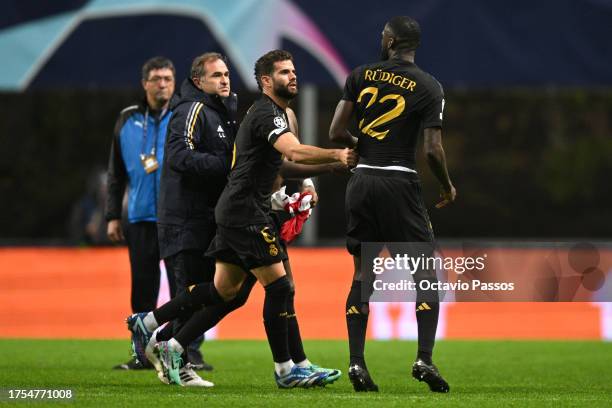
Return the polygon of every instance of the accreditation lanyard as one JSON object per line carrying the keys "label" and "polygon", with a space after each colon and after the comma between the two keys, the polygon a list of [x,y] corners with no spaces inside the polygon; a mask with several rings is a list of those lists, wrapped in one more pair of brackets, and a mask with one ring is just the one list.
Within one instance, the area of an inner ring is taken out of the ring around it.
{"label": "accreditation lanyard", "polygon": [[[151,173],[155,171],[159,166],[156,156],[156,152],[158,132],[153,132],[155,133],[152,147],[150,151],[150,154],[146,155],[147,133],[148,122],[149,114],[149,110],[147,106],[144,117],[143,130],[143,139],[140,157],[143,167],[146,173]],[[160,119],[165,112],[165,110],[161,112]]]}
{"label": "accreditation lanyard", "polygon": [[[142,145],[140,157],[143,161],[147,155],[145,151],[147,142],[147,133],[149,113],[149,109],[147,108],[144,115],[143,132]],[[155,156],[156,151],[157,137],[157,132],[155,132],[154,138],[154,142],[150,152],[150,156]]]}

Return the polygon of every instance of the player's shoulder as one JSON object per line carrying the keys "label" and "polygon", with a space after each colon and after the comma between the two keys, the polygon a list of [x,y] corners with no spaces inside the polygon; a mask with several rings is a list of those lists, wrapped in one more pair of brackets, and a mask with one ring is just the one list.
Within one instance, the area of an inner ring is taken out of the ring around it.
{"label": "player's shoulder", "polygon": [[285,116],[285,111],[281,108],[270,98],[263,94],[252,106],[249,110],[249,112],[256,117],[279,116]]}
{"label": "player's shoulder", "polygon": [[427,87],[433,91],[443,92],[443,88],[440,82],[430,73],[415,65],[420,77],[421,83],[424,83]]}

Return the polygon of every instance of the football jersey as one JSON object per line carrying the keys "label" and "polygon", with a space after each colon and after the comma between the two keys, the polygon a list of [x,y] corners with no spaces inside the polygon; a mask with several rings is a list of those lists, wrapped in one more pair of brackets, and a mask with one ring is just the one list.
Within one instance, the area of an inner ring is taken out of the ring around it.
{"label": "football jersey", "polygon": [[415,169],[416,148],[418,137],[424,127],[442,127],[444,100],[442,87],[437,80],[413,63],[397,59],[392,59],[357,67],[347,78],[342,99],[355,103],[355,112],[359,128],[358,139],[359,164],[375,166],[399,166]]}
{"label": "football jersey", "polygon": [[231,171],[227,185],[222,193],[215,210],[216,223],[228,227],[241,227],[255,224],[270,223],[271,196],[273,184],[283,161],[282,154],[272,146],[281,135],[290,131],[285,111],[266,95],[262,95],[249,109],[241,124],[235,140]]}

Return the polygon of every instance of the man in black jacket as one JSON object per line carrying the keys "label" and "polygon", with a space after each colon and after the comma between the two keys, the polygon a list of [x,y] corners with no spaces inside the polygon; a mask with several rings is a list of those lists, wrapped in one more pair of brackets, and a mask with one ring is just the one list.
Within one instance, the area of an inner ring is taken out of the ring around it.
{"label": "man in black jacket", "polygon": [[[161,182],[158,215],[158,231],[161,256],[164,260],[166,267],[174,273],[178,294],[191,285],[213,280],[215,265],[214,259],[205,257],[204,253],[215,234],[214,208],[223,189],[230,169],[233,144],[237,128],[235,117],[237,98],[230,90],[229,71],[222,55],[215,53],[206,53],[195,58],[192,64],[190,78],[184,81],[180,90],[180,96],[171,107],[173,114],[168,128]],[[181,374],[185,378],[184,385],[213,386],[210,382],[203,380],[193,372],[192,368],[212,368],[204,362],[199,351],[202,338],[191,344],[184,358],[189,362]],[[172,331],[176,332],[191,314],[187,310],[185,315],[174,322]],[[170,327],[156,336],[159,340],[172,337],[172,332]]]}

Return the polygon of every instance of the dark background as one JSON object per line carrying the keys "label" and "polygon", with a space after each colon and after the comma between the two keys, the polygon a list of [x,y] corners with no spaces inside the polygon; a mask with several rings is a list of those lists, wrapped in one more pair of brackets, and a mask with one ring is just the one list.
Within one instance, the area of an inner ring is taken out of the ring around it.
{"label": "dark background", "polygon": [[[489,237],[504,238],[610,238],[611,232],[612,172],[612,51],[608,41],[612,36],[612,4],[607,1],[424,1],[402,2],[330,2],[301,0],[294,2],[319,26],[350,68],[378,58],[381,28],[390,16],[409,13],[419,19],[423,28],[423,42],[416,62],[439,79],[446,91],[444,142],[450,171],[459,193],[457,203],[443,210],[434,210],[438,189],[420,155],[419,169],[435,232],[441,238]],[[90,192],[92,174],[106,165],[114,121],[119,111],[141,97],[138,81],[141,63],[152,55],[162,54],[172,58],[177,66],[179,85],[193,57],[205,50],[222,50],[203,23],[187,18],[152,15],[89,21],[79,26],[52,57],[24,93],[0,92],[0,243],[82,243],[70,231],[75,209]],[[282,45],[295,54],[300,82],[318,85],[318,145],[329,146],[327,131],[341,90],[324,68],[305,51],[286,39]],[[343,237],[343,198],[347,177],[320,177],[319,242],[337,241]],[[32,1],[8,1],[0,20],[0,29],[83,6],[86,1],[63,1],[42,5]],[[241,109],[245,110],[256,95],[246,91],[240,77],[232,76],[232,87],[240,93]],[[160,35],[158,27],[167,26],[169,35]],[[198,37],[197,45],[181,39]]]}
{"label": "dark background", "polygon": [[[394,15],[411,15],[420,22],[422,29],[422,45],[418,52],[418,64],[438,78],[445,87],[556,86],[612,86],[612,45],[612,0],[461,0],[355,0],[351,1],[307,0],[281,0],[291,2],[299,7],[323,33],[350,69],[379,57],[380,35],[386,21]],[[200,19],[157,14],[87,20],[75,29],[49,61],[33,83],[34,87],[72,86],[82,87],[135,86],[142,61],[153,55],[166,55],[174,61],[179,72],[186,72],[191,60],[203,50],[223,50]],[[75,12],[87,5],[87,0],[57,0],[49,3],[36,0],[5,0],[0,15],[0,30],[66,12]],[[321,85],[335,85],[320,65],[310,60],[300,62],[300,80]],[[228,12],[242,4],[241,0],[227,1]],[[272,26],[284,17],[271,13],[269,22]],[[272,0],[260,0],[261,5]]]}

